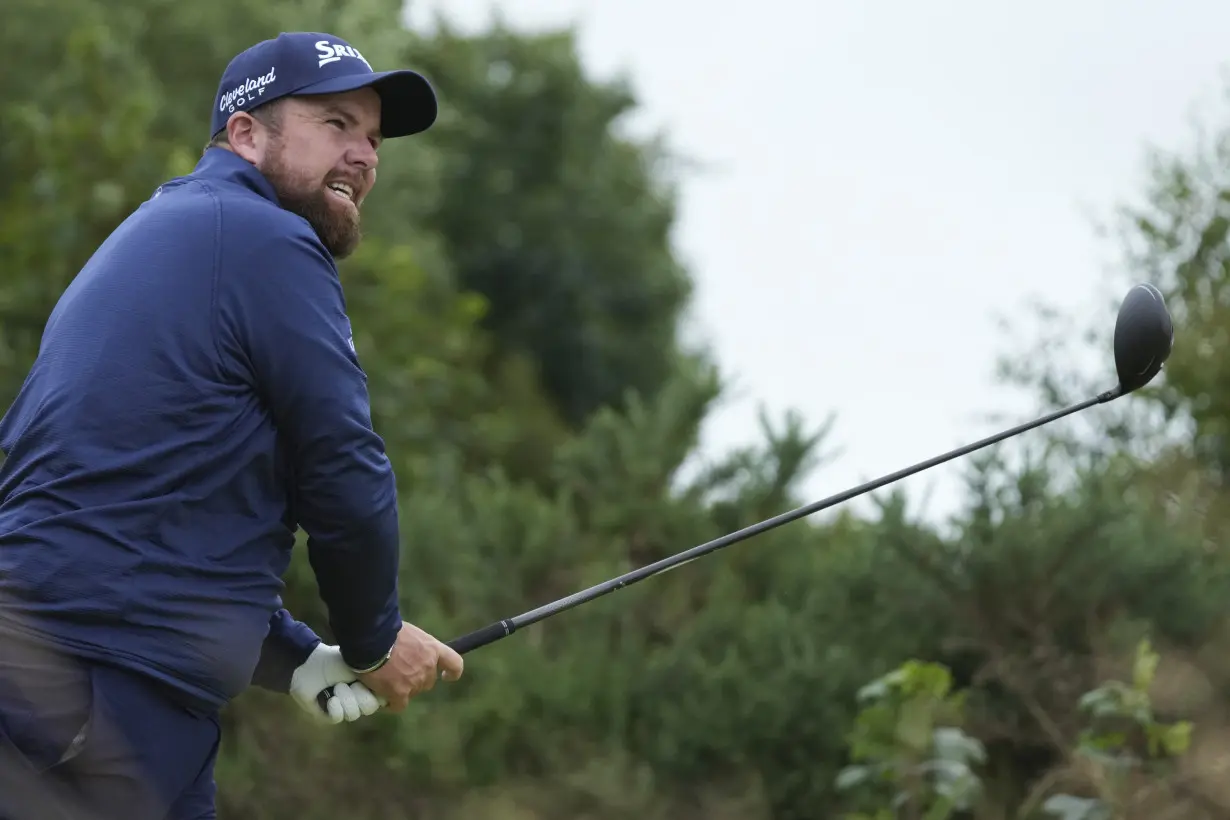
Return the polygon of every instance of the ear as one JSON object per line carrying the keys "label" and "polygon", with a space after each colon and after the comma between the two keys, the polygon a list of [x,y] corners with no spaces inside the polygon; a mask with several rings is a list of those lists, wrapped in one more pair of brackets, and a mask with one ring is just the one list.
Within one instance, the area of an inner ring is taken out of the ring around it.
{"label": "ear", "polygon": [[263,126],[247,112],[237,112],[229,118],[227,125],[227,140],[232,150],[237,154],[254,165],[259,164],[263,158],[267,141],[267,135]]}

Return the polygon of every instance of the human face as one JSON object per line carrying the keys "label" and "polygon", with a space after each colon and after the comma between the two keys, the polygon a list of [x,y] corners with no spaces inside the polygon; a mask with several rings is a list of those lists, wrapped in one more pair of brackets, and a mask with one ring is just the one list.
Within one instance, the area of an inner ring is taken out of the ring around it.
{"label": "human face", "polygon": [[381,105],[377,91],[365,88],[343,94],[286,98],[278,113],[278,118],[262,143],[255,165],[273,185],[283,207],[305,218],[334,258],[343,259],[355,250],[361,238],[360,208],[375,182],[381,136],[379,132]]}

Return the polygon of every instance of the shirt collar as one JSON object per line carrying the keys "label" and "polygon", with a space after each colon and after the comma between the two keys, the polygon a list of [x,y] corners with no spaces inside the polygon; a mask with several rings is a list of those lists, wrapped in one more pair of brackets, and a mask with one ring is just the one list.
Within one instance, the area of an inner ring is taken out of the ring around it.
{"label": "shirt collar", "polygon": [[210,147],[205,153],[194,169],[192,176],[225,181],[244,187],[276,204],[280,204],[277,194],[272,184],[253,164],[226,148]]}

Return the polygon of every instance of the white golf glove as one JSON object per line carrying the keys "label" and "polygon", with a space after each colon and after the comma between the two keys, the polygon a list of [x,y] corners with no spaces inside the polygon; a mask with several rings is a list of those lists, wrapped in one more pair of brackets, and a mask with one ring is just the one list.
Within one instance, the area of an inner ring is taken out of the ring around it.
{"label": "white golf glove", "polygon": [[[343,660],[339,648],[322,642],[293,673],[289,689],[290,694],[302,709],[315,718],[335,725],[344,720],[352,722],[363,716],[374,714],[382,705],[377,697],[362,683],[355,679],[354,673]],[[317,701],[317,695],[332,686],[332,693],[327,702],[328,714],[323,713]]]}

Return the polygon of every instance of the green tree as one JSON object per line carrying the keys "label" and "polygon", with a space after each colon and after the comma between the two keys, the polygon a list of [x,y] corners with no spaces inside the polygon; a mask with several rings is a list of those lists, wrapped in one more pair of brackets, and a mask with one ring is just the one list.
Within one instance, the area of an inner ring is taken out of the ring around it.
{"label": "green tree", "polygon": [[442,239],[460,288],[483,294],[492,306],[483,320],[503,349],[529,352],[562,417],[575,426],[600,407],[620,405],[629,389],[648,397],[667,382],[678,365],[677,323],[692,288],[669,243],[676,210],[666,153],[658,142],[641,143],[621,133],[620,122],[637,104],[633,92],[623,83],[599,83],[584,74],[572,31],[519,35],[498,26],[477,37],[463,37],[444,24],[435,36],[417,39],[406,53],[438,86],[444,107],[440,123],[427,137],[441,159],[438,197],[423,220]]}

